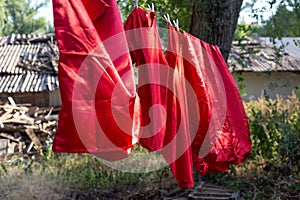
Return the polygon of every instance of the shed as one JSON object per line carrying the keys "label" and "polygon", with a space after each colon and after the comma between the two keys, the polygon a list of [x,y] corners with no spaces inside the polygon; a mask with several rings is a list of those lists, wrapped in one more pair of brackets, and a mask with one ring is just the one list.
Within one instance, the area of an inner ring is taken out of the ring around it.
{"label": "shed", "polygon": [[21,104],[28,103],[34,106],[50,106],[57,107],[61,105],[61,102],[59,90],[59,85],[57,73],[58,73],[58,63],[59,55],[55,37],[55,34],[40,35],[30,34],[26,35],[14,34],[12,36],[0,37],[0,101],[5,101],[10,96],[14,98],[15,102]]}
{"label": "shed", "polygon": [[[273,43],[267,38],[250,38],[240,41],[233,41],[232,49],[228,61],[228,65],[241,91],[242,96],[246,100],[255,99],[264,94],[273,99],[278,95],[285,97],[289,96],[294,92],[299,93],[300,89],[300,46],[297,46],[297,42],[299,42],[300,38],[291,38],[283,40],[278,40]],[[279,45],[284,44],[286,45]]]}

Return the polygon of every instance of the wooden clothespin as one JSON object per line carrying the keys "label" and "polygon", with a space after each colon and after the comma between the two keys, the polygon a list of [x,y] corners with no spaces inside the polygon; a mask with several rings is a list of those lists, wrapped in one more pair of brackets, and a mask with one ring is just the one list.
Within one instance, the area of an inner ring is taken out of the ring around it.
{"label": "wooden clothespin", "polygon": [[173,20],[173,21],[175,28],[178,28],[176,29],[180,30],[179,25],[179,20],[177,19],[175,20]]}
{"label": "wooden clothespin", "polygon": [[164,15],[165,20],[169,23],[172,24],[171,21],[169,14],[165,14],[167,15]]}
{"label": "wooden clothespin", "polygon": [[151,3],[151,7],[149,3],[148,5],[148,10],[152,12],[156,12],[155,11],[154,3]]}

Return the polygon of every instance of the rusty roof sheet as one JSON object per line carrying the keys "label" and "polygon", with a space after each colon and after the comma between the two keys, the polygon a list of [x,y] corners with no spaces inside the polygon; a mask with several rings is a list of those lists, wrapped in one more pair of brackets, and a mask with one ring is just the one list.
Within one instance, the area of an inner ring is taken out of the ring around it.
{"label": "rusty roof sheet", "polygon": [[[275,45],[271,43],[258,38],[257,39],[249,38],[240,42],[234,41],[232,47],[231,52],[228,60],[228,64],[231,71],[238,71],[261,72],[285,71],[294,72],[300,72],[300,58],[292,54],[287,52],[285,48],[280,48]],[[300,46],[299,49],[300,52]]]}
{"label": "rusty roof sheet", "polygon": [[0,37],[0,93],[34,92],[51,91],[59,87],[57,75],[58,69],[58,61],[59,55],[54,34],[42,35],[36,35],[32,34],[26,35],[15,34],[5,37]]}

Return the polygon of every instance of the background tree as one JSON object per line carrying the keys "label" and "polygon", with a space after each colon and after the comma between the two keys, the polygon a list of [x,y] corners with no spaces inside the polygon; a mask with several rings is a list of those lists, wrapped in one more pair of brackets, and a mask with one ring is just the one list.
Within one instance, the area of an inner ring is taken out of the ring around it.
{"label": "background tree", "polygon": [[45,17],[36,17],[39,9],[47,5],[50,0],[45,0],[39,3],[33,4],[31,0],[1,0],[0,4],[4,10],[0,10],[0,25],[2,26],[2,30],[1,35],[9,35],[13,33],[23,34],[36,33],[43,33],[47,32],[50,28],[50,24],[46,21]]}
{"label": "background tree", "polygon": [[[273,38],[290,37],[300,37],[300,0],[277,0],[269,1],[269,7],[257,8],[256,6],[257,0],[252,1],[248,1],[243,9],[248,9],[252,13],[252,17],[257,19],[257,24],[246,24],[242,22],[238,25],[239,29],[237,29],[238,32],[247,30],[247,37],[257,36],[260,37],[269,37]],[[264,19],[263,12],[271,12],[271,8],[277,7],[276,13],[268,19]],[[235,35],[239,35],[242,33],[238,33]]]}
{"label": "background tree", "polygon": [[224,59],[227,60],[230,51],[233,38],[242,4],[242,0],[199,0],[194,3],[191,24],[190,29],[190,33],[205,41],[209,43],[218,45],[222,52]]}
{"label": "background tree", "polygon": [[280,4],[277,11],[275,15],[270,18],[262,28],[265,30],[262,34],[262,36],[275,37],[299,37],[300,35],[300,9],[299,2],[297,3],[299,4],[294,7],[285,4]]}
{"label": "background tree", "polygon": [[[5,19],[6,21],[5,12],[5,0],[0,0],[0,27],[4,27]],[[1,28],[0,31],[0,35],[1,35],[3,30]]]}
{"label": "background tree", "polygon": [[[189,30],[190,33],[203,40],[209,43],[218,45],[220,48],[225,59],[227,59],[230,49],[236,27],[239,14],[242,4],[242,0],[194,0],[190,1],[168,0],[159,1],[157,0],[149,1],[139,1],[139,6],[143,8],[147,8],[147,4],[154,2],[159,18],[164,14],[170,14],[171,18],[179,18],[180,26],[183,30]],[[122,13],[125,18],[132,9],[133,8],[133,4],[131,0],[119,0],[118,2],[120,5]]]}

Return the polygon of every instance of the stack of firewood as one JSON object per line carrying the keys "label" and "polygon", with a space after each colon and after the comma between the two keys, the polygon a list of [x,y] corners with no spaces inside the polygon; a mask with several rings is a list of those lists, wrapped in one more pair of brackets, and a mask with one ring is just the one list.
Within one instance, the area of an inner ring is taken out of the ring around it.
{"label": "stack of firewood", "polygon": [[8,102],[4,103],[0,105],[0,154],[5,155],[9,154],[22,153],[30,154],[35,153],[41,153],[48,148],[52,142],[56,128],[57,124],[57,115],[51,115],[53,108],[47,108],[31,107],[28,105],[17,105],[12,98],[8,98]]}

